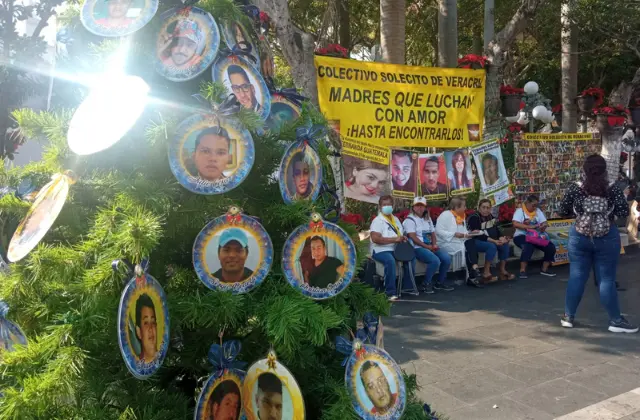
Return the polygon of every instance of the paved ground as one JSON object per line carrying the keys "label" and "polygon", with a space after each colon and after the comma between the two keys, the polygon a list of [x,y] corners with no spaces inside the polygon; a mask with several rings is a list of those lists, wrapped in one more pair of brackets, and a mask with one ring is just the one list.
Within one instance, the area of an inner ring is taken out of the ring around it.
{"label": "paved ground", "polygon": [[[384,320],[385,347],[407,373],[415,373],[421,386],[420,396],[436,410],[444,413],[454,420],[552,420],[616,396],[623,399],[636,398],[640,409],[640,394],[619,396],[640,387],[640,334],[612,334],[607,331],[607,317],[599,302],[593,282],[589,283],[577,315],[578,326],[571,330],[559,327],[559,318],[564,310],[564,293],[569,270],[567,266],[556,268],[559,276],[553,279],[533,275],[527,280],[498,283],[479,290],[464,287],[454,292],[403,298],[392,306],[392,316]],[[619,293],[623,313],[633,322],[640,323],[640,286],[637,281],[640,273],[639,250],[635,248],[622,257],[617,279],[627,290]],[[615,417],[592,415],[566,418],[573,420],[631,420],[640,418],[627,407],[614,412]]]}

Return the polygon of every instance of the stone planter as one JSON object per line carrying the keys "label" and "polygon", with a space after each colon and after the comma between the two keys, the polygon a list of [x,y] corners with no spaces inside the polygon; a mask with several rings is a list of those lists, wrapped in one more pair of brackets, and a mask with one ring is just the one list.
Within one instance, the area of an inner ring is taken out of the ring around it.
{"label": "stone planter", "polygon": [[624,123],[615,125],[611,125],[610,118],[619,118],[626,119],[626,117],[621,115],[613,114],[596,114],[596,128],[602,133],[609,132],[615,127],[622,127]]}
{"label": "stone planter", "polygon": [[579,112],[583,114],[587,114],[591,113],[595,104],[595,97],[590,95],[586,96],[580,96],[576,97],[576,102]]}
{"label": "stone planter", "polygon": [[519,94],[513,94],[511,95],[507,95],[501,96],[501,114],[505,117],[512,117],[518,115],[520,109],[520,105],[523,97]]}

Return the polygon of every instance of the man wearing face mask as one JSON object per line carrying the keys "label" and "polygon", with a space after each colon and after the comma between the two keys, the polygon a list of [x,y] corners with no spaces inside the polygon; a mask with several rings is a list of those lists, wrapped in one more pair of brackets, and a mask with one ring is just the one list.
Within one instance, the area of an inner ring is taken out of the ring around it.
{"label": "man wearing face mask", "polygon": [[[380,197],[379,204],[380,212],[370,225],[372,259],[384,265],[384,275],[385,291],[389,299],[393,301],[398,299],[396,284],[396,260],[394,256],[394,251],[396,244],[407,241],[407,239],[404,235],[403,227],[398,218],[393,215],[393,198],[389,195]],[[403,264],[404,272],[404,278],[410,278],[409,271],[409,264]]]}

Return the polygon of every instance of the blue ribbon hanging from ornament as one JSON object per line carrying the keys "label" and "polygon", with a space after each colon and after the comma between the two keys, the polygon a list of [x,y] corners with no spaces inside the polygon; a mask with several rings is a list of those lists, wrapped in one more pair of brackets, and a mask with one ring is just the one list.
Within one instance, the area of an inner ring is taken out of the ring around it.
{"label": "blue ribbon hanging from ornament", "polygon": [[216,371],[222,371],[232,369],[236,369],[243,370],[247,362],[237,361],[235,359],[241,351],[241,343],[237,340],[225,341],[222,345],[216,344],[212,345],[208,353],[208,359],[214,367]]}
{"label": "blue ribbon hanging from ornament", "polygon": [[21,333],[17,335],[15,333],[16,326],[6,318],[9,310],[8,304],[4,301],[0,299],[0,349],[9,350],[13,349],[13,344],[19,344],[26,345],[26,339]]}
{"label": "blue ribbon hanging from ornament", "polygon": [[308,123],[304,126],[296,128],[296,141],[304,144],[305,146],[309,146],[316,150],[317,150],[319,142],[324,136],[326,134],[326,130],[324,126],[320,125],[311,125],[311,123]]}
{"label": "blue ribbon hanging from ornament", "polygon": [[276,88],[275,84],[272,78],[268,77],[265,77],[265,81],[270,92],[272,96],[280,96],[285,98],[297,106],[302,107],[303,102],[307,101],[308,98],[298,93],[297,89],[293,88]]}
{"label": "blue ribbon hanging from ornament", "polygon": [[34,191],[35,187],[32,182],[30,178],[24,178],[16,188],[12,188],[8,186],[3,186],[5,187],[0,188],[0,199],[6,195],[10,194],[14,194],[18,198],[22,200],[26,196]]}
{"label": "blue ribbon hanging from ornament", "polygon": [[223,47],[219,49],[221,56],[225,57],[234,56],[240,56],[245,58],[251,62],[255,65],[257,61],[255,57],[251,54],[252,50],[251,44],[244,41],[241,41],[232,48],[231,49]]}
{"label": "blue ribbon hanging from ornament", "polygon": [[356,334],[356,338],[364,343],[376,345],[379,321],[377,317],[368,311],[363,318],[363,328],[357,330]]}
{"label": "blue ribbon hanging from ornament", "polygon": [[345,359],[343,360],[342,364],[343,368],[347,363],[352,354],[355,352],[356,356],[360,357],[364,355],[366,351],[363,347],[362,341],[357,338],[352,342],[341,336],[336,336],[336,350],[340,353],[346,355]]}

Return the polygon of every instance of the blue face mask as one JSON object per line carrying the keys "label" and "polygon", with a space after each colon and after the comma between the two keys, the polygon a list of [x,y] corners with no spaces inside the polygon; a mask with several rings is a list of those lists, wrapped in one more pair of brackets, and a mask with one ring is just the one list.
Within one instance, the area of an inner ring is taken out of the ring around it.
{"label": "blue face mask", "polygon": [[389,205],[385,205],[387,206],[383,206],[381,210],[384,215],[391,215],[393,211],[393,206]]}

